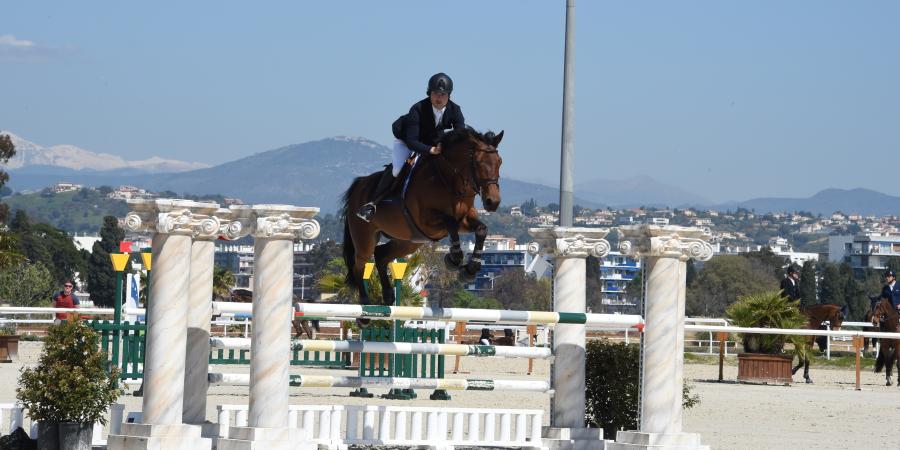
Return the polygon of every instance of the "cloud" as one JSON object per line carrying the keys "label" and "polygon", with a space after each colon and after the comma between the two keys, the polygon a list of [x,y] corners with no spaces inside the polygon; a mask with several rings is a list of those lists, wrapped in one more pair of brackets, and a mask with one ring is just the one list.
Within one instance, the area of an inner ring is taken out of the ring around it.
{"label": "cloud", "polygon": [[62,48],[39,44],[30,40],[18,38],[11,34],[4,34],[0,36],[0,62],[43,62],[61,56],[66,52]]}

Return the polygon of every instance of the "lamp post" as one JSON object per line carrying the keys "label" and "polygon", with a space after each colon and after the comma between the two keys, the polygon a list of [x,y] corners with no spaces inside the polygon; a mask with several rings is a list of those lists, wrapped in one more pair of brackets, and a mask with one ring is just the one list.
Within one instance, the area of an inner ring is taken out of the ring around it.
{"label": "lamp post", "polygon": [[121,314],[123,294],[122,289],[123,277],[123,273],[128,262],[130,255],[126,253],[111,253],[110,256],[113,267],[116,273],[116,284],[115,295],[113,303],[114,311],[114,324],[112,350],[112,361],[118,368],[119,364],[119,326],[121,323]]}
{"label": "lamp post", "polygon": [[296,276],[301,279],[301,300],[305,300],[305,280],[312,277],[314,275],[310,274],[301,274]]}

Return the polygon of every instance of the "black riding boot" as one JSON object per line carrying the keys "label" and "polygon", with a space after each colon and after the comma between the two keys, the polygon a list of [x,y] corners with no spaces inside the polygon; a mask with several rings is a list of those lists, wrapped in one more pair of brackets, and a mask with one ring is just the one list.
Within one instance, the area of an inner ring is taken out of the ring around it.
{"label": "black riding boot", "polygon": [[367,222],[371,220],[376,211],[376,206],[391,190],[395,178],[392,173],[392,167],[388,166],[382,174],[376,188],[370,196],[369,198],[369,202],[360,207],[356,214],[359,218]]}

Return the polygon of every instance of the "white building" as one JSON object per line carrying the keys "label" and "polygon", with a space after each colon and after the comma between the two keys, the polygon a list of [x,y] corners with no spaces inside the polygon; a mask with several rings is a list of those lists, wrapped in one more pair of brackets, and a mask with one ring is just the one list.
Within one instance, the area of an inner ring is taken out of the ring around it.
{"label": "white building", "polygon": [[876,232],[866,232],[856,235],[829,236],[829,261],[838,263],[847,262],[855,269],[871,268],[876,269],[886,269],[888,257],[900,257],[900,235]]}

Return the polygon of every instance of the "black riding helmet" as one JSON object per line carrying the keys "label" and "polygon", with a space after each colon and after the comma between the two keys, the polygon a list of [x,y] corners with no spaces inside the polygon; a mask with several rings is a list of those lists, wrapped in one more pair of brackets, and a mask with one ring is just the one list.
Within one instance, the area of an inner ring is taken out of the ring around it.
{"label": "black riding helmet", "polygon": [[428,84],[427,95],[430,95],[432,92],[445,93],[449,95],[453,89],[453,83],[450,77],[444,73],[437,73],[430,78]]}

